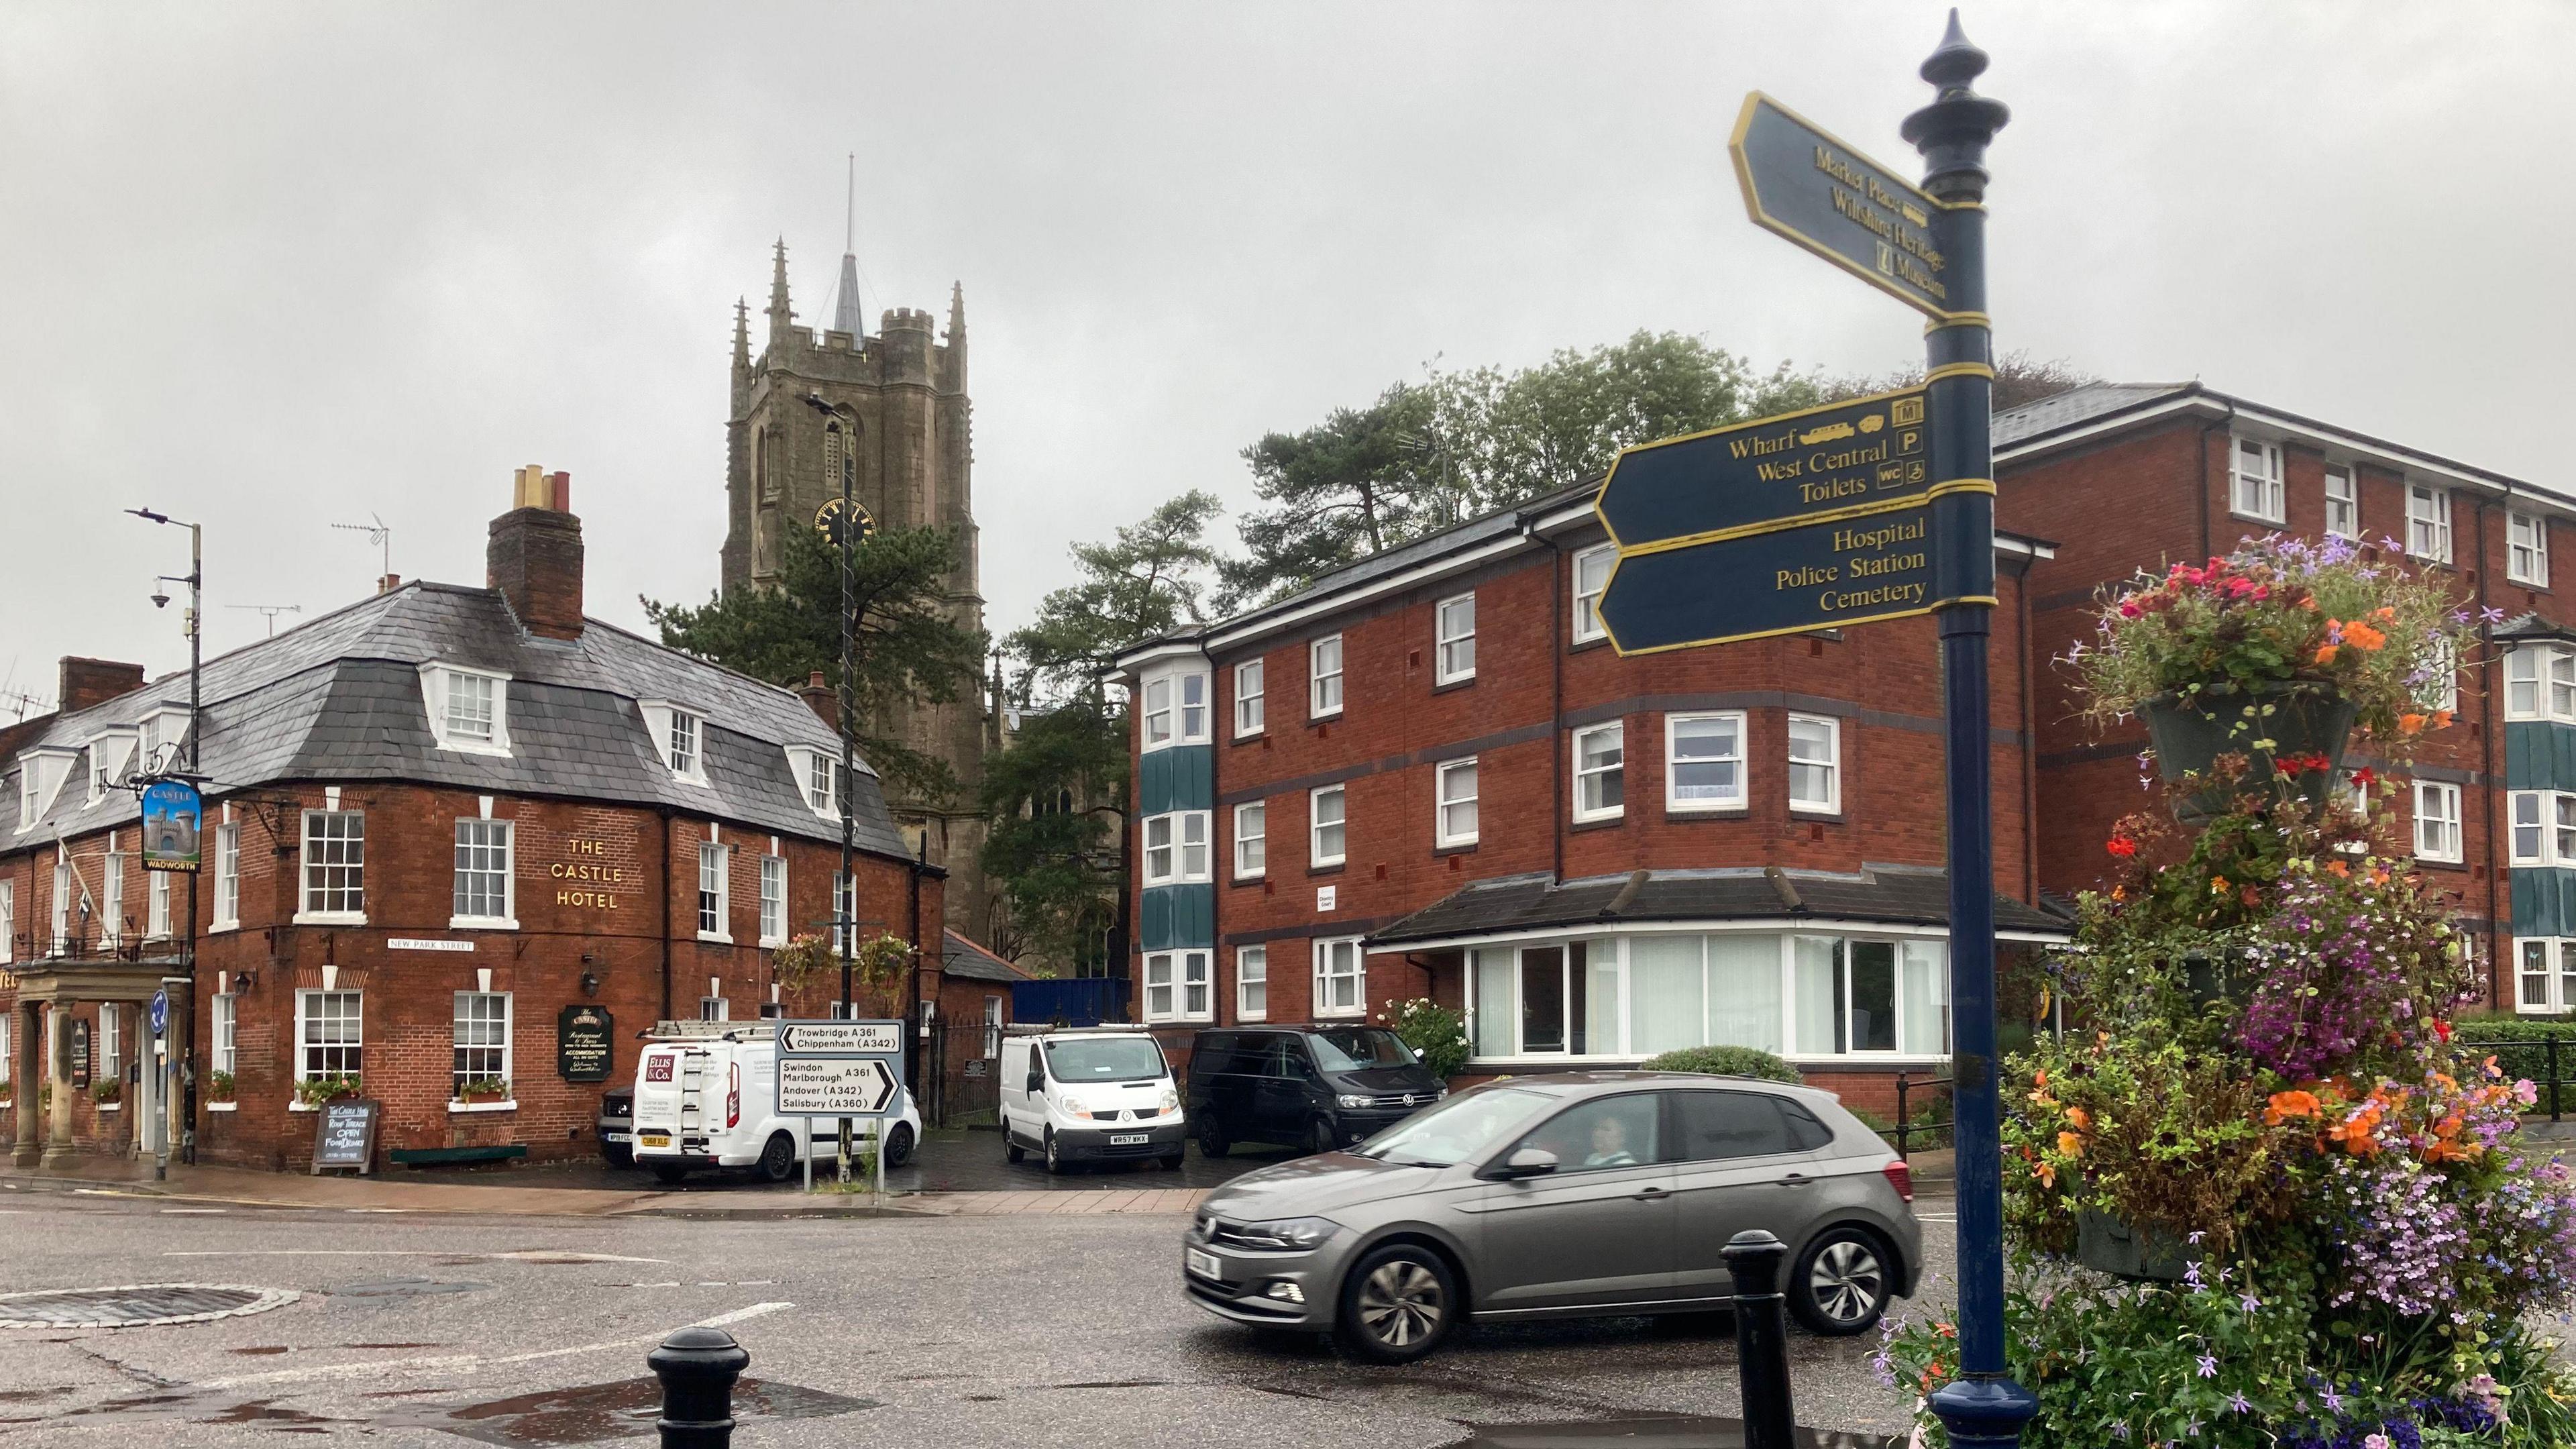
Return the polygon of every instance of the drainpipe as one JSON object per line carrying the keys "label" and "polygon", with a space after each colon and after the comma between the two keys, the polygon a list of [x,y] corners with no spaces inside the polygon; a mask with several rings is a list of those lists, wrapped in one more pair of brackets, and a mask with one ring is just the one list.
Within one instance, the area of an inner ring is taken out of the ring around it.
{"label": "drainpipe", "polygon": [[[927,870],[927,827],[918,842],[917,858],[909,864],[909,937],[915,953],[909,994],[907,1031],[918,1039],[921,1033],[921,970],[927,957],[922,940],[921,882]],[[904,1053],[907,1090],[918,1094],[921,1050]]]}
{"label": "drainpipe", "polygon": [[1552,882],[1564,881],[1566,831],[1570,825],[1564,774],[1567,748],[1562,721],[1564,659],[1571,644],[1570,555],[1551,539],[1553,551],[1552,570],[1556,582],[1551,627],[1550,768],[1552,859]]}
{"label": "drainpipe", "polygon": [[670,835],[675,819],[675,812],[667,807],[656,807],[661,826],[659,864],[660,890],[660,976],[661,1020],[673,1020],[673,993],[672,910],[672,849]]}
{"label": "drainpipe", "polygon": [[[2502,1008],[2501,974],[2510,944],[2497,915],[2501,907],[2499,860],[2509,860],[2509,850],[2501,855],[2496,849],[2499,833],[2496,810],[2498,726],[2494,716],[2496,659],[2492,643],[2492,625],[2481,619],[2479,627],[2481,645],[2481,700],[2482,766],[2486,783],[2481,793],[2488,817],[2486,908],[2489,942],[2489,1006]],[[2482,495],[2475,497],[2477,587],[2474,597],[2478,607],[2487,607],[2490,584],[2485,519],[2489,501]]]}
{"label": "drainpipe", "polygon": [[2016,592],[2017,664],[2022,742],[2021,799],[2022,833],[2024,838],[2025,902],[2037,905],[2036,867],[2038,852],[2035,823],[2035,709],[2031,655],[2031,608],[2028,592],[2029,577],[2037,562],[2035,553],[2021,558],[2013,571]]}

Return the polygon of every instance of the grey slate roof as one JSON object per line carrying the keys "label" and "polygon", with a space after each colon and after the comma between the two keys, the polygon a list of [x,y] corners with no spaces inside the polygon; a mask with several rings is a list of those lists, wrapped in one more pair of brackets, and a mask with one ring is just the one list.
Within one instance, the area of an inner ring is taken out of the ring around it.
{"label": "grey slate roof", "polygon": [[[1948,880],[1943,871],[1872,865],[1856,875],[1762,868],[1656,871],[1555,882],[1545,876],[1523,876],[1473,883],[1367,937],[1373,947],[1550,929],[1670,921],[1776,919],[1792,927],[1802,920],[1946,925]],[[1998,930],[2051,935],[2069,934],[2071,920],[1999,895],[1994,903]]]}
{"label": "grey slate roof", "polygon": [[943,931],[943,946],[941,968],[944,975],[970,979],[1007,983],[1033,979],[1026,973],[950,928]]}
{"label": "grey slate roof", "polygon": [[[199,731],[208,798],[282,781],[391,781],[658,806],[785,835],[838,843],[840,826],[807,808],[784,747],[809,746],[837,756],[838,739],[794,693],[689,657],[593,619],[575,642],[527,634],[495,590],[414,582],[205,663]],[[507,758],[438,749],[431,734],[418,666],[432,661],[508,673]],[[134,820],[135,799],[120,789],[89,805],[83,757],[33,830],[19,832],[19,757],[0,762],[0,852],[73,836]],[[103,729],[134,726],[156,706],[187,704],[188,682],[180,672],[91,709],[61,716],[19,748],[79,749]],[[639,700],[667,701],[702,716],[707,786],[673,778],[646,728]],[[862,760],[852,784],[857,844],[880,855],[911,855],[888,815],[878,781]]]}
{"label": "grey slate roof", "polygon": [[1991,443],[1996,450],[2007,448],[2037,435],[2079,425],[2121,411],[2197,390],[2197,384],[2130,384],[2091,383],[1994,414],[1991,424]]}
{"label": "grey slate roof", "polygon": [[2576,641],[2576,631],[2555,622],[2536,612],[2525,612],[2495,627],[2492,632],[2494,638],[2509,641],[2529,639],[2535,640]]}

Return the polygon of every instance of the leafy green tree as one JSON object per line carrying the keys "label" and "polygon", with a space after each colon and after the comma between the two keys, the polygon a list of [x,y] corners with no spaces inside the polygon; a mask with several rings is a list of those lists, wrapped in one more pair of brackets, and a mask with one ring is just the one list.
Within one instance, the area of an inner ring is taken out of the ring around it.
{"label": "leafy green tree", "polygon": [[928,528],[879,533],[854,549],[852,580],[857,619],[850,676],[842,678],[840,554],[816,529],[788,529],[781,586],[736,588],[696,606],[642,599],[645,612],[669,647],[773,683],[797,687],[819,670],[853,721],[858,752],[897,793],[934,803],[953,797],[959,785],[945,761],[908,747],[886,728],[895,704],[911,702],[947,703],[961,698],[978,680],[986,636],[958,624],[947,602],[960,548],[952,531]]}
{"label": "leafy green tree", "polygon": [[1322,573],[1477,515],[1577,485],[1605,471],[1622,447],[1828,401],[1834,383],[1783,365],[1766,372],[1693,336],[1640,330],[1624,341],[1581,351],[1564,349],[1528,369],[1430,370],[1424,382],[1391,386],[1365,409],[1338,409],[1303,433],[1271,433],[1243,451],[1264,507],[1245,513],[1239,531],[1247,556],[1226,560],[1222,568],[1226,608],[1262,603],[1297,591]]}
{"label": "leafy green tree", "polygon": [[1078,581],[1046,595],[1032,623],[1008,636],[1003,647],[1020,668],[1015,691],[1028,707],[1011,747],[987,760],[982,805],[991,825],[981,861],[1009,900],[1010,938],[995,949],[1083,967],[1115,957],[1125,936],[1124,846],[1130,779],[1126,712],[1105,683],[1117,653],[1135,644],[1201,620],[1217,559],[1205,533],[1222,508],[1212,495],[1195,490],[1166,502],[1136,524],[1120,527],[1110,542],[1074,545]]}
{"label": "leafy green tree", "polygon": [[[2015,351],[1996,359],[1991,406],[1997,413],[2102,380],[2066,359],[2037,360],[2027,351]],[[1824,384],[1828,400],[1910,388],[1922,384],[1923,368],[1914,367],[1879,376],[1857,376],[1837,379]]]}

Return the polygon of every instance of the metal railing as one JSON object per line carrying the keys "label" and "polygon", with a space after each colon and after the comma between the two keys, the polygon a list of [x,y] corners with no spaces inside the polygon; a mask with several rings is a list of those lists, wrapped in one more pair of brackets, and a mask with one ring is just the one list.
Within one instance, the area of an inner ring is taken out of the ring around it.
{"label": "metal railing", "polygon": [[1893,1144],[1901,1159],[1909,1157],[1912,1137],[1917,1133],[1929,1134],[1950,1131],[1953,1124],[1951,1120],[1928,1121],[1918,1126],[1911,1121],[1912,1092],[1922,1089],[1947,1089],[1953,1084],[1950,1077],[1912,1078],[1909,1073],[1899,1071],[1896,1080],[1896,1123],[1891,1130],[1882,1134],[1893,1138]]}
{"label": "metal railing", "polygon": [[2494,1054],[2508,1079],[2518,1077],[2534,1080],[2544,1095],[2549,1119],[2553,1124],[2562,1121],[2562,1080],[2567,1066],[2576,1066],[2576,1054],[2562,1049],[2562,1034],[2553,1031],[2539,1038],[2519,1037],[2482,1039],[2464,1034],[2453,1037],[2452,1046]]}

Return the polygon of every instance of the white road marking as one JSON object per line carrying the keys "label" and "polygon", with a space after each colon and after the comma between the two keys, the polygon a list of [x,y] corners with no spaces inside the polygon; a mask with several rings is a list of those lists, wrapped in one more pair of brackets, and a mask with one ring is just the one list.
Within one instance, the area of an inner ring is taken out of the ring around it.
{"label": "white road marking", "polygon": [[574,1263],[662,1263],[668,1260],[567,1250],[530,1249],[501,1253],[485,1253],[457,1250],[351,1250],[269,1249],[261,1250],[165,1250],[161,1256],[186,1257],[237,1256],[409,1256],[490,1260]]}
{"label": "white road marking", "polygon": [[[374,1376],[392,1372],[500,1366],[533,1362],[610,1350],[658,1344],[668,1334],[658,1333],[647,1336],[491,1357],[473,1354],[459,1354],[317,1366],[238,1376],[201,1382],[193,1386],[206,1391],[316,1380]],[[686,1326],[718,1328],[795,1307],[794,1303],[774,1301],[757,1303]]]}
{"label": "white road marking", "polygon": [[179,1208],[165,1208],[159,1211],[164,1215],[198,1215],[223,1214],[229,1210],[221,1208],[183,1207]]}

